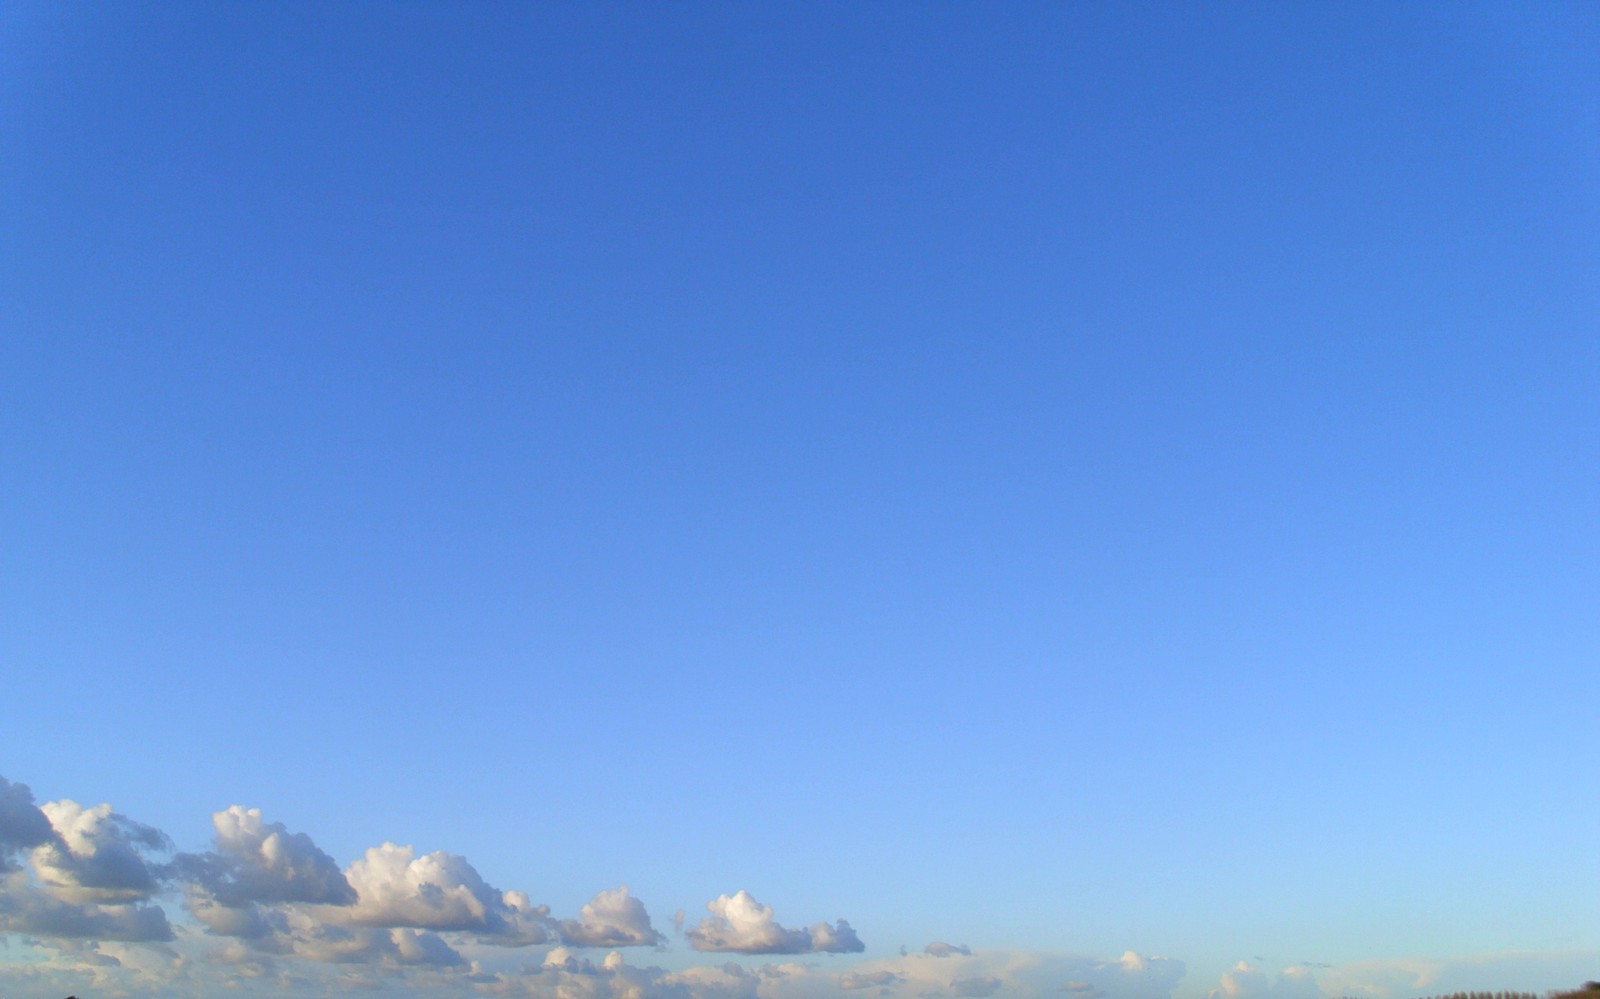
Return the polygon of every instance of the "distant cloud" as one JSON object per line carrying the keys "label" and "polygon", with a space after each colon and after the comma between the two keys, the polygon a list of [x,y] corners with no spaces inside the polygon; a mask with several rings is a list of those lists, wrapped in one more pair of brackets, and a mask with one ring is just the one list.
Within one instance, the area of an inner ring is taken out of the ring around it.
{"label": "distant cloud", "polygon": [[881,970],[873,972],[853,972],[840,976],[839,983],[840,989],[850,991],[887,986],[902,983],[905,979],[900,974],[887,970]]}
{"label": "distant cloud", "polygon": [[747,891],[741,890],[732,896],[722,895],[706,905],[711,915],[686,932],[694,950],[751,954],[851,953],[864,950],[864,946],[846,920],[840,919],[831,925],[824,922],[815,924],[808,929],[787,929],[776,922],[772,908],[759,903]]}
{"label": "distant cloud", "polygon": [[1129,950],[1114,962],[1103,962],[1095,968],[1094,981],[1109,996],[1131,994],[1168,996],[1184,977],[1187,969],[1183,961],[1166,957],[1145,955]]}
{"label": "distant cloud", "polygon": [[[828,971],[811,963],[717,964],[666,969],[628,964],[620,948],[662,946],[667,939],[626,885],[598,892],[571,918],[557,918],[523,892],[495,887],[464,857],[441,850],[419,853],[413,846],[382,842],[343,868],[307,834],[268,819],[257,809],[234,805],[211,814],[212,844],[204,851],[172,855],[168,837],[111,809],[61,800],[38,806],[29,787],[0,779],[0,933],[24,936],[30,959],[0,968],[0,994],[209,994],[232,982],[269,993],[329,995],[382,988],[399,995],[477,993],[547,999],[815,999],[830,995],[865,994],[894,999],[924,996],[1060,996],[1062,980],[1095,980],[1111,999],[1166,999],[1183,965],[1130,952],[1112,961],[990,950],[936,940],[920,952]],[[696,926],[673,920],[696,951],[753,955],[854,954],[865,948],[845,919],[791,928],[745,890],[716,898]],[[173,926],[162,905],[181,900],[188,926]],[[512,957],[513,948],[533,948],[528,957]]]}
{"label": "distant cloud", "polygon": [[956,996],[967,997],[982,997],[991,995],[998,991],[1004,983],[1001,979],[995,976],[981,976],[968,978],[956,979],[950,983],[950,989]]}
{"label": "distant cloud", "polygon": [[1210,999],[1318,999],[1322,993],[1311,969],[1304,966],[1293,966],[1285,969],[1273,977],[1245,961],[1240,961],[1236,966],[1221,976],[1219,987],[1209,993]]}
{"label": "distant cloud", "polygon": [[501,891],[488,884],[465,858],[439,850],[417,857],[412,847],[386,843],[368,849],[363,858],[350,865],[345,877],[358,895],[354,906],[324,909],[324,918],[330,923],[376,927],[406,927],[439,931],[471,932],[480,941],[506,946],[522,946],[549,942],[555,937],[548,907],[532,905],[528,895],[519,891]]}
{"label": "distant cloud", "polygon": [[560,935],[564,944],[582,947],[614,947],[659,945],[666,939],[654,929],[642,902],[630,895],[628,887],[624,885],[613,891],[602,891],[580,909],[580,919],[560,921]]}
{"label": "distant cloud", "polygon": [[[800,959],[813,955],[859,953],[864,946],[847,920],[788,928],[746,891],[717,897],[697,925],[675,924],[698,952],[796,956],[795,962],[743,965],[734,961],[668,969],[628,964],[619,948],[662,946],[667,939],[626,885],[596,893],[573,918],[558,919],[524,892],[495,888],[462,856],[387,843],[369,849],[344,870],[310,838],[239,804],[212,814],[213,844],[204,852],[175,854],[166,835],[103,804],[89,806],[66,799],[37,804],[29,786],[0,778],[0,935],[21,938],[25,959],[0,964],[0,995],[122,994],[126,995],[211,994],[239,982],[262,993],[330,995],[381,988],[396,995],[476,993],[546,999],[817,999],[831,995],[862,994],[891,999],[1000,996],[1021,999],[1169,999],[1186,972],[1183,962],[1130,950],[1115,958],[969,947],[936,939],[922,950],[838,967]],[[1566,955],[1507,955],[1449,960],[1393,959],[1331,966],[1302,963],[1274,971],[1243,961],[1221,975],[1209,999],[1314,999],[1339,994],[1377,999],[1551,980],[1551,967],[1574,983],[1591,976],[1597,952]],[[181,899],[187,924],[174,926],[162,906]]]}
{"label": "distant cloud", "polygon": [[[280,958],[347,967],[455,969],[467,964],[458,947],[477,944],[511,948],[560,943],[573,947],[658,946],[664,942],[643,904],[624,887],[597,893],[575,919],[557,920],[522,891],[503,891],[489,884],[464,857],[439,850],[418,856],[412,847],[386,843],[369,849],[345,871],[307,835],[266,820],[259,810],[235,805],[212,814],[213,848],[199,853],[178,853],[167,863],[154,856],[172,849],[164,833],[115,812],[109,804],[86,806],[67,800],[38,805],[29,786],[0,778],[0,933],[23,934],[102,969],[112,964],[83,956],[100,941],[151,945],[176,939],[159,898],[175,895],[205,935],[233,940],[215,958],[262,975]],[[838,949],[854,939],[844,925],[819,929],[817,946]]]}

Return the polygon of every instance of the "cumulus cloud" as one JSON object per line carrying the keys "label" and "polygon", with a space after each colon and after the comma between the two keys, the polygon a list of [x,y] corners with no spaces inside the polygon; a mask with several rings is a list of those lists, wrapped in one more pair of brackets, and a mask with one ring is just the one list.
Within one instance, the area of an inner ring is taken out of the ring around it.
{"label": "cumulus cloud", "polygon": [[[212,814],[212,847],[161,862],[154,855],[172,850],[166,835],[101,805],[90,807],[66,800],[37,805],[28,786],[0,779],[0,934],[17,934],[33,953],[23,966],[0,967],[0,993],[206,994],[229,982],[311,995],[377,987],[584,999],[801,999],[862,989],[896,990],[910,980],[894,969],[856,968],[840,978],[796,963],[746,969],[735,963],[669,970],[628,966],[616,949],[597,962],[581,956],[581,949],[659,946],[666,940],[626,885],[598,893],[571,919],[557,919],[521,891],[502,891],[487,882],[465,858],[442,851],[419,855],[412,847],[386,843],[368,850],[344,870],[307,835],[266,820],[259,810],[235,805]],[[708,904],[709,917],[688,932],[697,949],[760,954],[853,953],[864,947],[844,919],[794,930],[777,923],[771,910],[741,891]],[[535,964],[510,971],[508,947],[552,945]],[[170,924],[158,900],[180,898],[197,932]]]}
{"label": "cumulus cloud", "polygon": [[63,899],[79,902],[128,902],[146,900],[158,890],[158,880],[144,854],[170,848],[170,843],[162,832],[114,812],[109,803],[87,808],[69,800],[45,803],[40,809],[55,834],[32,850],[29,860],[39,880]]}
{"label": "cumulus cloud", "polygon": [[924,949],[924,953],[931,956],[941,958],[958,955],[965,956],[971,956],[972,952],[969,946],[963,945],[954,945],[940,941],[933,941]]}
{"label": "cumulus cloud", "polygon": [[654,929],[643,904],[631,895],[627,886],[623,885],[614,891],[602,891],[580,909],[580,919],[560,921],[560,935],[564,944],[580,947],[615,947],[657,945],[664,941],[664,937]]}
{"label": "cumulus cloud", "polygon": [[526,892],[502,891],[489,886],[465,858],[439,850],[417,857],[412,847],[386,843],[368,849],[363,858],[351,864],[345,875],[358,900],[352,907],[324,909],[324,917],[331,923],[376,927],[407,927],[437,931],[470,932],[485,942],[508,946],[519,946],[549,942],[555,935],[547,906],[533,906]]}
{"label": "cumulus cloud", "polygon": [[[145,857],[148,852],[170,848],[161,832],[115,813],[109,804],[88,808],[67,800],[35,805],[31,788],[0,777],[0,933],[18,933],[76,948],[77,942],[98,940],[149,943],[171,940],[174,933],[161,907],[147,903],[161,887],[155,866]],[[13,857],[26,849],[28,870],[15,863]]]}
{"label": "cumulus cloud", "polygon": [[976,976],[975,977],[955,979],[950,984],[950,989],[954,995],[964,997],[984,997],[994,994],[1004,983],[998,976]]}
{"label": "cumulus cloud", "polygon": [[864,946],[846,920],[840,919],[831,925],[825,922],[816,923],[808,929],[787,929],[776,922],[772,908],[759,903],[746,891],[742,890],[732,896],[722,895],[705,906],[711,914],[686,933],[694,949],[701,951],[755,954],[851,953],[863,951]]}
{"label": "cumulus cloud", "polygon": [[306,833],[290,833],[282,823],[264,821],[261,810],[234,805],[212,815],[216,850],[205,854],[181,854],[174,862],[178,871],[220,907],[241,908],[256,903],[278,903],[295,902],[340,906],[354,905],[357,895],[333,858],[317,847]]}

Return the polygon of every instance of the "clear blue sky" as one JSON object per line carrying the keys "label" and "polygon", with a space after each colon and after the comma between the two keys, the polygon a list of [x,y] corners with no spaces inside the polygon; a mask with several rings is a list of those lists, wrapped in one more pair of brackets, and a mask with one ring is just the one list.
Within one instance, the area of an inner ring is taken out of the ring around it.
{"label": "clear blue sky", "polygon": [[[257,807],[345,867],[384,840],[463,856],[487,881],[572,918],[597,891],[627,883],[669,943],[626,960],[673,970],[727,960],[686,937],[714,898],[746,889],[789,928],[845,917],[867,950],[814,960],[812,989],[860,967],[907,997],[923,986],[895,960],[935,939],[1015,955],[1160,955],[1185,962],[1179,995],[1204,996],[1227,967],[1535,955],[1498,987],[1546,988],[1600,975],[1600,739],[1600,8],[1592,4],[99,4],[15,2],[0,11],[0,770],[43,802],[107,803],[190,852],[214,848],[213,811]],[[77,974],[50,940],[30,949],[0,893],[1,961]],[[202,931],[172,882],[152,896],[194,956],[227,941]],[[944,994],[1028,993],[975,956]],[[18,845],[10,899],[65,898]],[[11,985],[23,997],[81,979],[28,977]],[[544,944],[505,952],[538,965]]]}

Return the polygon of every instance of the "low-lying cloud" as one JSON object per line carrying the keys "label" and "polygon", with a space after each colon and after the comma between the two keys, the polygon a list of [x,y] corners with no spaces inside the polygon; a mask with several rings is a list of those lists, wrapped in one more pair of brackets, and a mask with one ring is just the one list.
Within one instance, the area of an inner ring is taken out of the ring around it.
{"label": "low-lying cloud", "polygon": [[[226,988],[244,996],[295,994],[328,995],[380,989],[401,997],[431,993],[563,999],[814,999],[852,994],[897,999],[1000,996],[1021,999],[1170,999],[1186,972],[1183,961],[1131,951],[1114,958],[973,947],[936,940],[917,951],[838,966],[830,955],[862,954],[866,947],[845,918],[790,927],[746,889],[716,897],[699,923],[664,934],[626,884],[598,891],[569,918],[558,918],[524,891],[495,886],[461,855],[384,842],[342,867],[309,836],[241,805],[212,813],[210,846],[197,853],[176,852],[166,834],[103,805],[83,805],[68,799],[38,802],[29,786],[0,777],[0,944],[20,948],[24,959],[0,964],[0,993],[12,999],[52,999],[67,994],[213,994]],[[1331,966],[1304,963],[1269,972],[1260,961],[1240,963],[1221,974],[1208,999],[1315,999],[1343,994],[1378,999],[1479,987],[1513,987],[1534,969],[1559,966],[1572,982],[1591,975],[1598,953],[1456,960],[1393,960]],[[694,951],[749,957],[668,968],[629,962],[623,950],[666,950],[678,938]]]}
{"label": "low-lying cloud", "polygon": [[[305,991],[325,990],[331,981],[307,970],[326,966],[340,987],[435,974],[478,991],[513,993],[530,981],[538,986],[526,994],[662,996],[675,998],[754,995],[755,983],[799,973],[747,972],[736,964],[671,972],[625,965],[619,949],[667,946],[643,903],[626,885],[597,892],[573,918],[558,919],[526,892],[494,886],[464,857],[442,850],[420,853],[410,845],[382,842],[343,868],[308,835],[266,818],[260,810],[235,804],[211,814],[212,844],[201,852],[176,852],[166,834],[115,811],[110,804],[88,806],[66,799],[39,803],[28,786],[0,777],[0,935],[19,935],[55,957],[3,972],[10,980],[59,972],[70,991],[126,991],[157,979],[172,987],[199,966],[226,968],[229,979],[268,982]],[[695,949],[755,954],[859,953],[864,946],[845,919],[789,930],[745,890],[711,903],[712,915],[686,934]],[[482,969],[483,948],[504,951],[548,947],[537,962],[515,973]],[[187,921],[172,923],[165,907],[178,900]],[[602,948],[611,951],[599,964],[577,952]],[[174,946],[202,959],[198,965]]]}
{"label": "low-lying cloud", "polygon": [[686,933],[694,949],[707,952],[725,952],[758,955],[785,955],[819,953],[851,953],[863,951],[865,947],[847,921],[840,919],[833,923],[819,922],[806,929],[787,929],[777,922],[772,908],[761,904],[746,891],[742,890],[731,896],[722,895],[707,904],[706,908],[711,914]]}
{"label": "low-lying cloud", "polygon": [[482,942],[506,946],[525,946],[544,943],[553,939],[548,906],[534,905],[524,891],[501,891],[487,883],[464,857],[438,850],[418,857],[412,847],[386,843],[368,849],[363,858],[351,864],[345,875],[357,895],[354,906],[327,909],[322,916],[329,922],[344,925],[393,928],[408,928],[469,933]]}
{"label": "low-lying cloud", "polygon": [[614,891],[602,891],[580,909],[580,918],[560,921],[560,934],[563,944],[581,947],[613,947],[661,945],[666,939],[654,928],[642,902],[631,896],[627,886],[623,885]]}

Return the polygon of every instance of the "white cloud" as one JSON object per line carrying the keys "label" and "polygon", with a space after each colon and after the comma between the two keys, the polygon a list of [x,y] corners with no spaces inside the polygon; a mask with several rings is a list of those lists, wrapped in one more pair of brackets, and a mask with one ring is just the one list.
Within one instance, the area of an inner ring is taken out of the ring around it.
{"label": "white cloud", "polygon": [[167,838],[157,830],[115,813],[109,803],[87,808],[69,800],[45,803],[41,808],[55,835],[31,850],[29,861],[39,881],[61,898],[67,901],[124,903],[147,900],[159,889],[158,880],[143,854],[169,848]]}
{"label": "white cloud", "polygon": [[377,927],[408,927],[428,930],[469,932],[484,942],[508,946],[519,946],[549,942],[555,935],[547,906],[533,906],[527,894],[517,891],[502,892],[488,885],[465,858],[439,850],[417,857],[412,847],[387,843],[368,849],[363,858],[351,864],[345,876],[359,898],[353,907],[321,909],[322,917],[331,923]]}
{"label": "white cloud", "polygon": [[840,919],[831,925],[824,922],[815,924],[808,929],[787,929],[776,922],[772,908],[759,903],[746,891],[742,890],[732,896],[722,895],[706,905],[711,914],[686,933],[693,947],[701,951],[753,954],[849,953],[862,951],[864,946],[846,920]]}
{"label": "white cloud", "polygon": [[[147,903],[162,886],[144,853],[169,847],[160,831],[125,818],[105,803],[88,809],[69,800],[35,806],[30,788],[0,778],[0,933],[16,933],[51,941],[86,954],[77,942],[97,940],[151,943],[172,940],[174,933],[161,907]],[[10,861],[17,850],[29,848],[28,864],[33,876]]]}
{"label": "white cloud", "polygon": [[665,940],[653,927],[649,916],[640,900],[630,895],[628,887],[623,885],[614,891],[602,891],[580,909],[580,918],[576,920],[561,920],[560,937],[565,944],[581,947],[615,947],[657,945]]}
{"label": "white cloud", "polygon": [[212,815],[216,848],[215,852],[179,855],[174,864],[178,870],[219,905],[237,908],[256,903],[298,902],[341,906],[354,904],[357,895],[332,857],[317,847],[306,833],[290,833],[282,823],[266,823],[260,810],[234,805]]}

